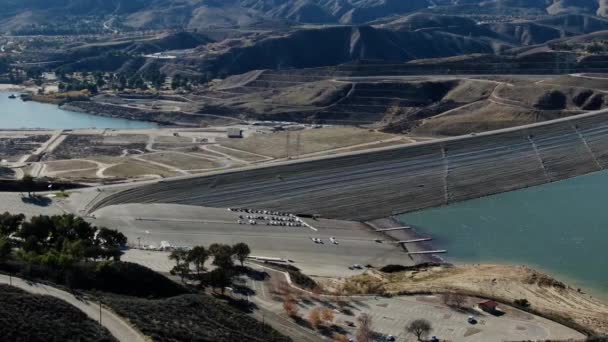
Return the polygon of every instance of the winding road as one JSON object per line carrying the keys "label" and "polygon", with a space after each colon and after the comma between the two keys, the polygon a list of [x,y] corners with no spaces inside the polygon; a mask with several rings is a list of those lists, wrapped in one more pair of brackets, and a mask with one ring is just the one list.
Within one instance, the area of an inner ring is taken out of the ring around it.
{"label": "winding road", "polygon": [[[51,296],[64,301],[74,306],[83,312],[90,318],[95,321],[99,321],[100,315],[100,310],[99,303],[91,302],[73,295],[65,291],[49,286],[24,280],[16,277],[12,277],[12,281],[7,275],[0,275],[0,284],[9,284],[15,287],[26,291],[33,294],[46,295]],[[102,307],[101,310],[101,324],[118,340],[122,342],[144,342],[149,340],[144,335],[130,325],[123,319],[114,313]]]}

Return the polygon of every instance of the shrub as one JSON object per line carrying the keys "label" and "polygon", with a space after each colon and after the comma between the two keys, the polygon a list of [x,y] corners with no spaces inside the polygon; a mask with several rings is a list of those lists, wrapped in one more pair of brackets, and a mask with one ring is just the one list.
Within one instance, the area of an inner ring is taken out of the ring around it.
{"label": "shrub", "polygon": [[324,308],[321,312],[321,317],[323,320],[324,321],[330,323],[334,321],[334,314],[332,310],[328,308]]}
{"label": "shrub", "polygon": [[514,305],[517,307],[521,308],[526,309],[530,308],[531,305],[527,299],[517,299],[515,300],[514,301]]}
{"label": "shrub", "polygon": [[297,304],[293,298],[286,296],[283,301],[283,307],[287,315],[293,318],[298,316],[298,308]]}
{"label": "shrub", "polygon": [[545,93],[539,98],[534,106],[537,108],[547,110],[561,110],[566,108],[567,103],[567,99],[566,95],[561,92],[556,90],[552,90]]}
{"label": "shrub", "polygon": [[321,313],[321,312],[320,308],[314,308],[309,312],[308,317],[309,323],[314,327],[316,328],[320,326],[322,322]]}
{"label": "shrub", "polygon": [[393,273],[409,271],[414,271],[427,268],[440,266],[442,265],[438,263],[428,262],[412,266],[394,265],[394,264],[383,266],[385,267],[380,268],[380,271],[386,273]]}

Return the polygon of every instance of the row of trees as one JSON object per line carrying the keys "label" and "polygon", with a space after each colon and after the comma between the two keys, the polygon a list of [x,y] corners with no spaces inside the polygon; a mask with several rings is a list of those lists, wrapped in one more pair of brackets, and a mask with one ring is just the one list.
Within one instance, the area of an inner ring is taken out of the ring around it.
{"label": "row of trees", "polygon": [[[88,73],[83,73],[81,78],[75,78],[64,75],[60,76],[59,91],[77,91],[87,89],[93,94],[97,93],[99,89],[106,87],[112,90],[136,89],[143,90],[147,90],[151,87],[157,90],[162,89],[167,80],[167,76],[155,68],[151,68],[143,73],[132,74],[126,73],[110,74],[107,76],[100,72],[93,72],[90,77]],[[175,90],[179,88],[190,89],[196,82],[190,79],[177,75],[171,79],[171,88]]]}
{"label": "row of trees", "polygon": [[[224,288],[230,285],[233,277],[236,273],[234,261],[238,260],[243,268],[244,262],[251,253],[249,246],[244,243],[238,243],[232,246],[223,244],[213,244],[206,248],[202,246],[197,246],[189,250],[176,250],[171,253],[169,258],[175,262],[175,266],[170,270],[172,275],[179,276],[184,283],[186,279],[197,280],[201,286],[209,285],[215,289],[220,288],[224,293]],[[213,271],[206,272],[205,264],[211,258],[213,258],[212,265],[216,267]]]}
{"label": "row of trees", "polygon": [[121,249],[127,245],[127,238],[120,232],[103,227],[99,228],[92,225],[81,218],[70,214],[50,216],[35,216],[27,221],[23,214],[13,215],[9,213],[0,214],[0,262],[4,262],[12,256],[13,249],[17,249],[15,256],[22,261],[60,268],[65,268],[77,262],[97,260],[119,260],[122,253]]}

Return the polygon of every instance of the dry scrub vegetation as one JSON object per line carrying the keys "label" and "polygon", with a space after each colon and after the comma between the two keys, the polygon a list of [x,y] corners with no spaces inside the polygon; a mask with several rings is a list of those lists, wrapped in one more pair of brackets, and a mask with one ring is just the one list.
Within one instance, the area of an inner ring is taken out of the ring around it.
{"label": "dry scrub vegetation", "polygon": [[292,340],[287,337],[281,335],[270,327],[265,325],[218,300],[206,295],[187,294],[168,298],[152,300],[122,296],[105,295],[104,301],[121,316],[126,318],[146,335],[154,341],[163,342],[194,341],[268,341],[287,342]]}
{"label": "dry scrub vegetation", "polygon": [[100,328],[98,324],[90,319],[81,311],[65,302],[49,296],[31,294],[16,288],[0,284],[0,335],[2,341],[27,342],[58,341],[86,341],[107,342],[116,341],[105,328]]}

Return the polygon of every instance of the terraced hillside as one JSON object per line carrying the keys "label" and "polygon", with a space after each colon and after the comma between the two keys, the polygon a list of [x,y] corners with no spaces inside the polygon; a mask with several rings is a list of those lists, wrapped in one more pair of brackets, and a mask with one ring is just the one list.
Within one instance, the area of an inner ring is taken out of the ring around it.
{"label": "terraced hillside", "polygon": [[91,206],[92,210],[109,205],[125,203],[173,203],[219,207],[243,207],[280,210],[305,214],[318,214],[330,218],[368,220],[555,181],[604,169],[608,159],[605,151],[608,146],[608,112],[601,111],[546,123],[476,135],[445,139],[396,148],[386,148],[364,153],[352,153],[336,157],[285,163],[273,166],[247,168],[230,172],[209,174],[205,176],[164,181],[154,184],[131,188],[109,196]]}
{"label": "terraced hillside", "polygon": [[428,136],[453,136],[530,124],[605,108],[608,102],[605,90],[608,86],[608,78],[602,75],[594,76],[581,75],[561,76],[540,75],[464,76],[414,76],[328,77],[301,74],[299,69],[289,72],[263,70],[231,77],[211,87],[203,94],[207,97],[201,112],[228,116],[238,114],[241,119],[290,121],[350,125],[362,125],[394,132]]}

